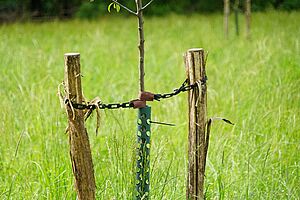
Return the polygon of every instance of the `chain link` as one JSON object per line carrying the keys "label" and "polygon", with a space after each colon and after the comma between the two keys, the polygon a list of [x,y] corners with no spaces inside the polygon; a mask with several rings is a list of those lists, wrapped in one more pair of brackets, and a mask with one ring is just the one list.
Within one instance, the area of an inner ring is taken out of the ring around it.
{"label": "chain link", "polygon": [[99,109],[111,109],[126,108],[131,108],[133,107],[133,103],[131,102],[127,102],[123,103],[119,103],[105,104],[101,104],[99,105]]}
{"label": "chain link", "polygon": [[[195,83],[191,85],[187,85],[188,83],[188,79],[186,79],[179,88],[175,89],[174,90],[172,93],[154,94],[154,100],[160,101],[160,99],[165,99],[170,98],[179,94],[193,89],[198,86],[199,82],[195,82]],[[128,101],[130,102],[118,103],[104,104],[100,102],[98,103],[98,108],[101,109],[110,109],[129,108],[133,108],[134,106],[133,101]],[[88,109],[92,110],[97,108],[97,106],[94,104],[91,105],[87,104],[81,104],[73,103],[72,101],[72,106],[76,109],[85,110],[83,109]],[[207,77],[205,77],[205,79],[200,81],[202,86],[204,84],[205,84],[207,80]],[[65,103],[67,104],[69,100],[68,99]]]}
{"label": "chain link", "polygon": [[[114,103],[108,104],[98,103],[98,108],[101,109],[112,109],[127,108],[131,108],[133,107],[133,103],[131,102],[126,102],[122,103]],[[72,106],[76,109],[84,110],[85,109],[95,109],[97,108],[96,105],[90,105],[82,104],[72,103]]]}
{"label": "chain link", "polygon": [[[188,81],[188,79],[186,79],[180,87],[181,88],[175,89],[174,88],[174,92],[170,93],[159,94],[155,94],[154,97],[155,100],[160,101],[160,99],[165,99],[170,98],[179,94],[183,92],[190,91],[188,90],[192,90],[196,87],[197,87],[199,82],[195,82],[195,83],[191,85],[187,85]],[[202,86],[204,84],[205,84],[207,80],[207,77],[205,77],[205,79],[200,81]]]}

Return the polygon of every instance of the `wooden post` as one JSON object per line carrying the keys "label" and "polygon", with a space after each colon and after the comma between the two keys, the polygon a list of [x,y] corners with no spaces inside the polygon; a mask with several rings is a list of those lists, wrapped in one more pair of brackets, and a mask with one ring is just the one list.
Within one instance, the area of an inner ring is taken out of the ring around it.
{"label": "wooden post", "polygon": [[246,0],[245,3],[245,15],[246,21],[245,19],[246,23],[246,36],[249,40],[251,36],[250,30],[251,26],[251,0]]}
{"label": "wooden post", "polygon": [[85,127],[84,120],[84,114],[83,110],[73,109],[71,102],[81,104],[83,101],[82,89],[81,84],[80,61],[80,53],[66,53],[65,56],[65,81],[66,97],[68,101],[66,106],[68,118],[68,127],[70,150],[70,154],[73,172],[75,179],[75,188],[77,192],[77,200],[95,200],[95,182],[92,158],[89,141],[88,134]]}
{"label": "wooden post", "polygon": [[228,0],[224,0],[224,27],[225,37],[228,38],[229,32],[228,34],[229,30],[229,23],[230,7],[230,1]]}
{"label": "wooden post", "polygon": [[198,81],[199,82],[198,86],[193,90],[189,91],[188,97],[189,109],[189,134],[188,138],[189,142],[188,155],[188,168],[187,187],[187,191],[186,198],[194,200],[200,200],[204,199],[204,188],[205,158],[206,143],[205,138],[206,130],[206,126],[207,118],[206,120],[207,108],[207,88],[206,83],[205,60],[205,54],[203,49],[196,48],[196,49],[189,49],[185,55],[185,60],[186,70],[189,82],[189,84],[193,84]]}

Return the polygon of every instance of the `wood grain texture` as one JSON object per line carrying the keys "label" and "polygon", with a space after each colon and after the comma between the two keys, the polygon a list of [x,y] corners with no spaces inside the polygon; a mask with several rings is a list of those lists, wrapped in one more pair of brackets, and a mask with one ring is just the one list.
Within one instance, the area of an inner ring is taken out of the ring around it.
{"label": "wood grain texture", "polygon": [[[188,166],[187,190],[186,199],[204,199],[204,183],[205,161],[205,149],[206,143],[205,138],[206,130],[207,96],[206,98],[207,90],[206,83],[200,83],[198,88],[197,86],[194,90],[189,91],[188,97],[189,109],[189,134],[188,138],[189,142],[188,155],[189,159]],[[198,81],[206,79],[205,64],[205,59],[204,50],[196,48],[188,50],[185,56],[186,71],[188,76],[189,84],[193,84]]]}
{"label": "wood grain texture", "polygon": [[[66,107],[68,116],[68,127],[70,150],[70,155],[74,177],[75,177],[75,188],[77,192],[77,200],[95,200],[95,182],[93,166],[92,158],[89,141],[88,134],[85,127],[84,120],[84,114],[82,110],[73,109],[69,102]],[[81,104],[83,101],[82,89],[81,85],[80,64],[80,53],[69,53],[65,55],[65,85],[67,93],[67,99],[72,102]]]}

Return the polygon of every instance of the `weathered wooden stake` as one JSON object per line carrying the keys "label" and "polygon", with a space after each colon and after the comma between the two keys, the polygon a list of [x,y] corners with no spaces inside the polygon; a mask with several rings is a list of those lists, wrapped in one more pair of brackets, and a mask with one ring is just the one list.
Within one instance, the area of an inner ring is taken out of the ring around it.
{"label": "weathered wooden stake", "polygon": [[89,141],[88,134],[85,127],[84,120],[84,114],[83,110],[73,109],[71,102],[81,104],[83,103],[83,99],[81,83],[80,62],[80,53],[66,53],[65,56],[65,85],[67,102],[66,106],[68,118],[68,127],[70,150],[70,154],[72,165],[73,172],[75,179],[75,188],[77,192],[77,200],[95,200],[95,182],[92,158]]}
{"label": "weathered wooden stake", "polygon": [[189,142],[188,153],[188,168],[187,187],[187,191],[186,198],[194,200],[200,200],[204,199],[204,180],[206,153],[206,138],[207,106],[207,89],[206,82],[205,59],[205,54],[203,49],[196,48],[196,49],[189,49],[185,55],[185,61],[187,76],[188,76],[189,84],[199,83],[197,87],[193,90],[189,91],[188,97],[189,109],[189,134],[188,138]]}
{"label": "weathered wooden stake", "polygon": [[230,7],[230,1],[228,0],[224,0],[224,27],[225,37],[228,38],[229,32],[229,23]]}
{"label": "weathered wooden stake", "polygon": [[251,30],[250,32],[251,24],[251,0],[246,0],[245,3],[245,10],[246,26],[246,36],[249,40],[251,36]]}

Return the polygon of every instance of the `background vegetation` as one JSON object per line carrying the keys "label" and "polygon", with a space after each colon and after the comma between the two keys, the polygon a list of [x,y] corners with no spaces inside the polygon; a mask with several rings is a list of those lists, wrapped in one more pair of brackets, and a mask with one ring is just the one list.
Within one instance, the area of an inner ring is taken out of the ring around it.
{"label": "background vegetation", "polygon": [[[208,81],[208,116],[223,116],[235,122],[235,127],[217,122],[213,126],[207,166],[206,183],[206,199],[299,199],[300,195],[300,140],[300,52],[299,29],[300,13],[268,12],[253,14],[252,40],[248,41],[241,37],[234,37],[234,31],[230,32],[229,40],[225,40],[222,33],[223,27],[222,14],[200,15],[169,15],[165,17],[147,17],[145,21],[146,37],[146,89],[155,92],[167,92],[180,85],[185,78],[182,55],[190,47],[202,47],[209,51],[207,67]],[[71,166],[69,156],[68,137],[64,132],[68,121],[56,95],[58,85],[63,80],[64,66],[63,56],[65,52],[76,51],[81,52],[84,93],[90,99],[99,95],[104,102],[119,102],[136,98],[138,89],[136,19],[110,16],[98,20],[88,21],[73,20],[63,22],[55,21],[44,23],[18,23],[0,26],[0,75],[0,109],[0,131],[1,135],[0,150],[0,199],[75,199]],[[136,111],[123,109],[114,111],[101,111],[102,117],[100,134],[95,136],[95,118],[90,119],[87,123],[94,161],[98,199],[131,199],[134,186]],[[152,125],[151,171],[151,191],[152,199],[184,199],[187,167],[187,97],[185,93],[175,98],[151,103],[154,120],[175,123],[176,128]]]}
{"label": "background vegetation", "polygon": [[[27,19],[31,18],[44,20],[50,17],[58,17],[63,18],[76,16],[82,18],[94,18],[107,14],[107,5],[111,2],[108,0],[96,0],[92,3],[87,0],[0,0],[0,21],[8,21],[18,19]],[[222,12],[223,2],[222,0],[156,0],[155,4],[145,11],[147,15],[163,15],[171,12],[176,13],[181,13],[190,14],[194,12],[198,13],[202,12]],[[296,10],[300,9],[300,0],[252,0],[252,7],[254,11],[261,11],[270,8],[285,10]],[[135,7],[134,0],[121,0],[119,1],[133,8]],[[233,5],[234,1],[238,1],[241,9],[243,8],[244,0],[231,0]]]}

